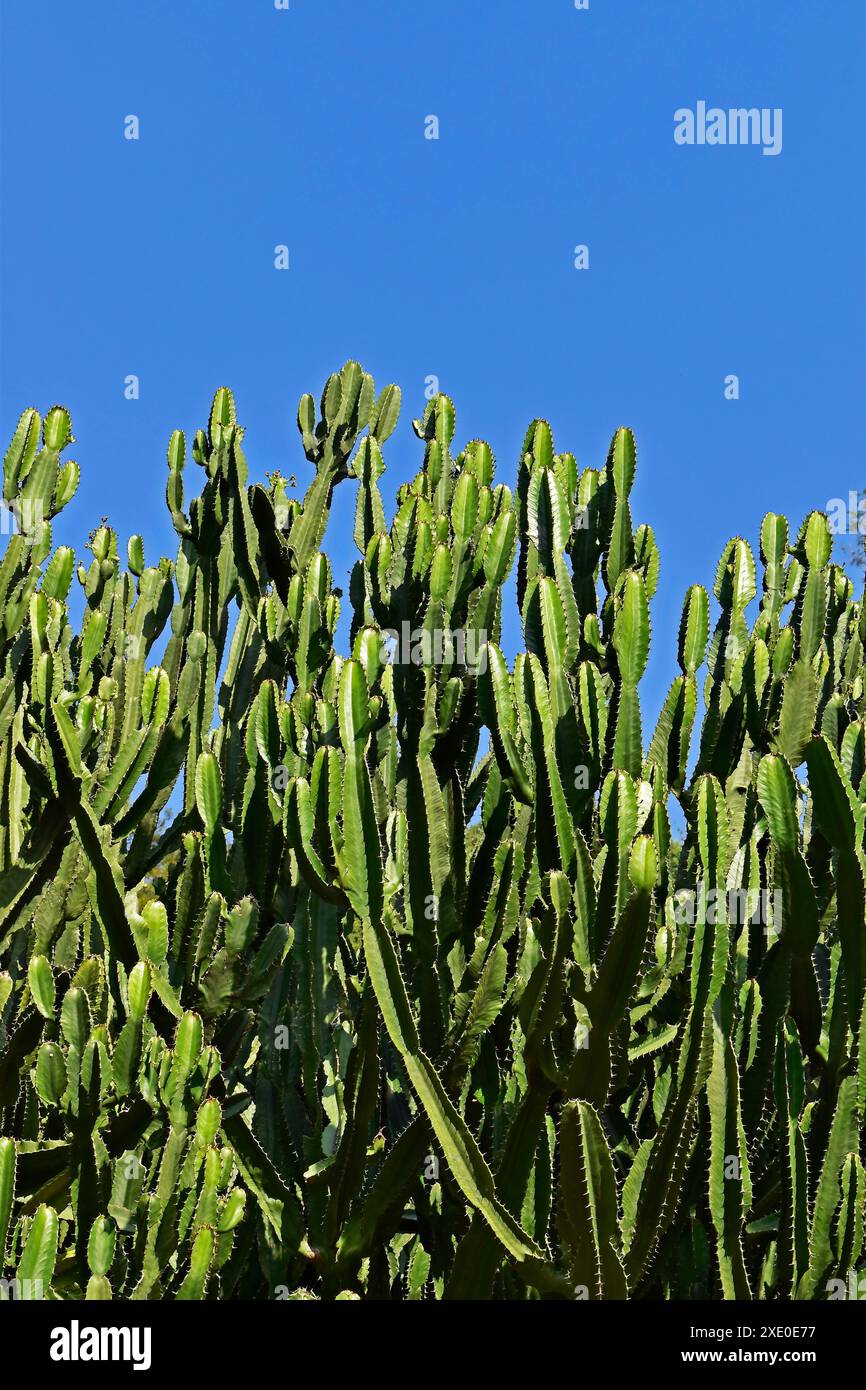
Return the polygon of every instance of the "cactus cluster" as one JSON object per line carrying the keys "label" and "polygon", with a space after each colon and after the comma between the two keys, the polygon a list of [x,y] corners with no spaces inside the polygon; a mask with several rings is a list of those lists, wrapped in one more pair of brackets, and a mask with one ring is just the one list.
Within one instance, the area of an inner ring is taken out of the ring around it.
{"label": "cactus cluster", "polygon": [[[651,527],[632,523],[635,439],[619,428],[602,467],[581,469],[541,419],[528,428],[512,493],[483,440],[456,450],[453,402],[438,394],[413,426],[424,450],[419,474],[399,489],[390,527],[379,485],[402,398],[351,362],[299,406],[298,427],[314,476],[302,502],[279,474],[250,485],[232,393],[223,387],[188,452],[204,476],[198,496],[185,503],[186,437],[176,430],[168,446],[167,503],[178,539],[177,557],[148,565],[139,535],[122,551],[107,523],[91,533],[88,564],[52,541],[52,522],[79,482],[68,411],[24,411],[4,460],[3,500],[15,520],[0,574],[0,1298],[127,1299],[827,1299],[859,1278],[864,1258],[866,1057],[866,695],[862,681],[866,607],[832,556],[827,517],[813,511],[795,536],[775,513],[760,527],[761,594],[752,548],[738,537],[723,550],[712,591],[688,589],[676,644],[677,671],[653,732],[643,730],[640,700],[660,560]],[[322,546],[334,487],[357,487],[347,657],[335,651],[342,597]],[[501,647],[503,588],[514,567],[524,649],[510,667]]]}

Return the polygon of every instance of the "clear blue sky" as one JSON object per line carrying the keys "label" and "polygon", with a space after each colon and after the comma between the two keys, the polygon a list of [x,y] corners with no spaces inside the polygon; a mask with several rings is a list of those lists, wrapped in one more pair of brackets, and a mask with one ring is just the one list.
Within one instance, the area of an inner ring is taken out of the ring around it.
{"label": "clear blue sky", "polygon": [[[0,425],[7,440],[24,405],[71,407],[83,480],[54,537],[79,543],[103,513],[125,538],[142,530],[150,558],[175,546],[163,499],[169,431],[203,425],[214,388],[234,388],[255,478],[276,466],[309,480],[294,423],[297,398],[350,356],[404,389],[404,417],[386,452],[391,487],[414,474],[421,454],[408,422],[423,409],[424,378],[433,373],[456,401],[458,438],[487,437],[496,452],[499,477],[512,483],[524,427],[537,414],[551,419],[558,447],[599,466],[614,427],[630,423],[640,445],[635,517],[653,524],[663,557],[646,706],[652,715],[673,672],[677,615],[688,582],[710,583],[722,544],[738,531],[753,540],[767,508],[801,515],[866,482],[864,454],[864,0],[592,0],[586,12],[566,0],[294,0],[286,13],[263,0],[2,0],[2,203]],[[754,147],[677,147],[673,138],[675,109],[707,105],[783,108],[783,152],[770,158]],[[337,505],[328,545],[341,579],[353,558],[348,485]],[[290,246],[290,271],[272,267],[277,243]],[[589,245],[590,269],[574,270],[574,245]],[[140,400],[124,400],[124,377],[140,376]],[[724,399],[724,377],[740,376],[740,400]],[[140,118],[140,140],[124,140],[124,117]],[[428,114],[440,118],[439,141],[423,138]]]}

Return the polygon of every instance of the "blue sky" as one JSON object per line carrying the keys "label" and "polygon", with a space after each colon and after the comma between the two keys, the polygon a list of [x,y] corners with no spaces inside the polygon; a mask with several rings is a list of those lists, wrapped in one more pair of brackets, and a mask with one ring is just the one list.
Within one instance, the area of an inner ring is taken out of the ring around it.
{"label": "blue sky", "polygon": [[[866,23],[863,0],[728,0],[722,5],[679,0],[595,0],[582,12],[569,0],[365,0],[292,0],[288,12],[265,0],[0,0],[3,230],[0,246],[0,427],[7,440],[23,406],[69,405],[84,479],[54,538],[80,544],[103,513],[122,535],[143,531],[150,561],[175,545],[164,503],[165,449],[171,428],[203,426],[214,388],[228,383],[235,391],[253,477],[276,467],[310,478],[293,421],[298,398],[351,356],[404,391],[403,421],[386,450],[390,489],[414,474],[421,455],[409,421],[423,410],[425,379],[433,373],[456,402],[458,440],[489,439],[501,479],[513,484],[518,447],[533,416],[550,418],[558,447],[599,466],[615,426],[632,425],[640,447],[634,518],[652,523],[663,557],[645,709],[653,716],[675,667],[676,624],[686,585],[711,582],[722,544],[736,532],[754,540],[766,509],[785,511],[796,525],[806,511],[866,484],[863,444],[864,209],[862,68]],[[767,158],[758,147],[679,147],[673,139],[675,110],[707,105],[783,109],[783,152]],[[349,486],[339,491],[328,545],[340,583],[353,558]],[[290,270],[274,270],[274,246],[289,245]],[[739,375],[740,400],[725,400],[725,376]],[[140,400],[124,399],[124,378],[140,377]],[[124,117],[139,117],[140,140],[124,139]],[[575,245],[589,246],[589,270],[574,269]],[[425,116],[439,117],[439,140],[424,139]],[[519,635],[512,619],[504,643],[512,653]]]}

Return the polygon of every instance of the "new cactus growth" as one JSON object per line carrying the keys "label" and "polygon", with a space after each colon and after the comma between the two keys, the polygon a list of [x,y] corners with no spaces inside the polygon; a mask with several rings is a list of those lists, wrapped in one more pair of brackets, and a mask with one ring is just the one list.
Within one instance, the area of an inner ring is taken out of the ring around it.
{"label": "new cactus growth", "polygon": [[[833,558],[827,517],[813,511],[796,534],[774,513],[760,527],[761,576],[747,541],[726,545],[709,592],[693,584],[671,645],[675,673],[654,731],[644,728],[640,697],[660,562],[652,531],[631,518],[638,450],[630,430],[617,429],[603,467],[580,470],[542,419],[528,428],[512,493],[484,440],[457,447],[454,404],[439,394],[413,423],[423,455],[388,524],[380,484],[402,397],[350,362],[298,406],[298,427],[313,475],[303,501],[290,499],[281,476],[251,483],[232,392],[217,391],[206,430],[169,440],[166,496],[178,554],[152,562],[139,535],[123,547],[107,523],[92,532],[87,561],[52,543],[52,521],[78,485],[69,412],[25,410],[4,459],[3,500],[17,522],[0,563],[0,1281],[2,1296],[71,1299],[405,1298],[410,1299],[831,1299],[864,1269],[866,1061],[866,697],[862,678],[866,606]],[[322,547],[335,487],[356,488],[348,650],[335,648],[342,596]],[[506,586],[514,565],[524,648],[510,666],[501,648]],[[189,460],[202,470],[200,494],[186,498]]]}

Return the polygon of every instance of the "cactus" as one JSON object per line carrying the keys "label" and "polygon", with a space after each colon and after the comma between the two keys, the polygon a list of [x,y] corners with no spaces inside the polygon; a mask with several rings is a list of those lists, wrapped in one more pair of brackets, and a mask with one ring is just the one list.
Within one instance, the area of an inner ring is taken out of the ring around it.
{"label": "cactus", "polygon": [[[178,552],[149,564],[140,535],[122,545],[106,521],[89,536],[89,561],[52,542],[51,523],[78,486],[68,411],[23,412],[4,460],[3,498],[16,523],[0,565],[0,1287],[30,1298],[90,1299],[824,1299],[864,1270],[866,1055],[866,696],[862,680],[866,606],[833,558],[828,519],[814,511],[797,532],[772,512],[760,527],[760,565],[742,537],[725,546],[711,586],[685,593],[673,678],[653,732],[643,729],[641,697],[660,562],[652,530],[631,518],[638,449],[629,429],[617,429],[602,467],[581,469],[542,419],[529,425],[511,492],[484,440],[457,446],[454,403],[438,394],[413,423],[422,458],[388,522],[380,484],[402,397],[350,362],[298,406],[298,425],[312,477],[300,501],[279,474],[251,483],[232,392],[217,390],[206,429],[169,439],[166,496]],[[346,652],[335,648],[343,599],[323,547],[335,486],[356,487]],[[499,644],[514,563],[523,648],[510,667]],[[183,487],[189,463],[203,470],[197,497]]]}

